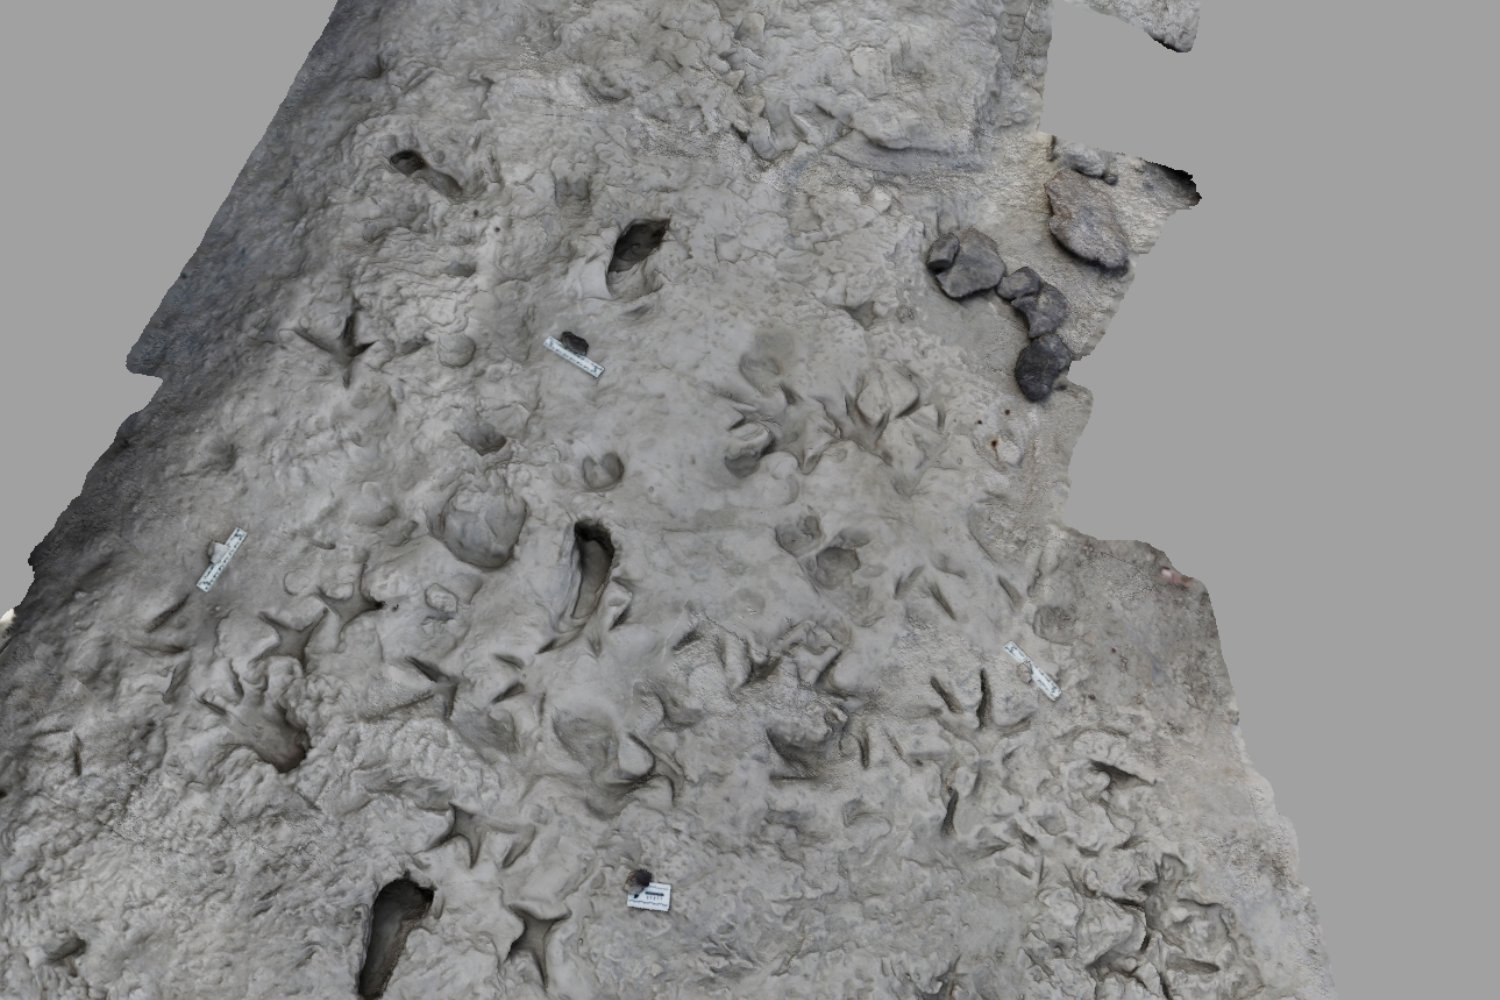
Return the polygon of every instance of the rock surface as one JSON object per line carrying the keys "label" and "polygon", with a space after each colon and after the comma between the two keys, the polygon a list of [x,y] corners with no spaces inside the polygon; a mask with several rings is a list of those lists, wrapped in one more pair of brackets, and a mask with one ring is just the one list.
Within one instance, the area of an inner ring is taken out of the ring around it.
{"label": "rock surface", "polygon": [[1018,298],[1033,295],[1041,289],[1042,280],[1035,270],[1029,267],[1021,267],[1009,273],[999,284],[996,289],[998,295],[1009,302]]}
{"label": "rock surface", "polygon": [[1006,275],[1006,266],[993,239],[978,230],[967,228],[956,233],[948,233],[938,239],[928,251],[927,265],[945,294],[954,299],[962,299],[983,291],[992,290]]}
{"label": "rock surface", "polygon": [[1016,382],[1025,398],[1034,402],[1044,401],[1052,394],[1056,380],[1068,371],[1073,359],[1065,342],[1056,333],[1045,333],[1031,341],[1018,355],[1015,371]]}
{"label": "rock surface", "polygon": [[1065,297],[1055,286],[1042,282],[1034,293],[1012,299],[1012,306],[1027,318],[1029,336],[1035,338],[1058,331],[1067,319],[1068,305]]}
{"label": "rock surface", "polygon": [[1047,182],[1046,191],[1052,210],[1050,230],[1064,246],[1079,257],[1107,270],[1118,271],[1128,266],[1130,251],[1129,239],[1119,219],[1110,190],[1106,183],[1085,176],[1069,168],[1060,171]]}
{"label": "rock surface", "polygon": [[[1037,130],[1051,10],[1047,0],[941,5],[883,2],[608,3],[344,0],[181,277],[130,354],[130,368],[163,378],[31,558],[36,575],[0,659],[0,997],[721,997],[1320,998],[1334,995],[1291,833],[1246,759],[1206,591],[1147,544],[1095,541],[1062,524],[1068,460],[1091,405],[1077,384],[1034,405],[1014,378],[1018,357],[1086,358],[1132,277],[1082,262],[1051,235],[1052,139]],[[998,257],[1033,264],[1069,301],[1070,322],[1035,341],[999,295],[953,302],[924,266],[934,240],[971,229],[991,235]],[[1083,225],[1067,178],[1079,246],[1106,233],[1143,254],[1169,215],[1197,198],[1182,174],[1118,154],[1115,186],[1065,170],[1121,206],[1110,227]],[[628,907],[627,877],[640,868],[674,887],[668,913]],[[240,526],[247,536],[207,593],[195,586],[212,548]],[[543,345],[569,331],[603,372],[584,372]],[[1055,701],[1003,649],[1010,641],[1058,684]],[[1099,2],[1136,18],[1188,7]]]}
{"label": "rock surface", "polygon": [[1101,179],[1110,184],[1118,183],[1118,175],[1113,168],[1113,154],[1105,151],[1098,150],[1080,143],[1058,141],[1054,138],[1052,157],[1063,165],[1085,176]]}
{"label": "rock surface", "polygon": [[1199,0],[1080,0],[1086,5],[1100,12],[1112,15],[1143,28],[1151,37],[1166,47],[1179,52],[1189,52],[1195,42],[1199,23]]}

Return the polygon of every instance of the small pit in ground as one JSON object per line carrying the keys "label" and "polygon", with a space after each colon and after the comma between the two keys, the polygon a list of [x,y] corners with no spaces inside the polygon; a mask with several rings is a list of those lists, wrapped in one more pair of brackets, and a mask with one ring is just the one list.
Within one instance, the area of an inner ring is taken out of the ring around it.
{"label": "small pit in ground", "polygon": [[605,277],[607,287],[612,296],[628,300],[637,298],[653,290],[644,269],[637,267],[661,246],[670,222],[664,219],[634,221],[617,238]]}
{"label": "small pit in ground", "polygon": [[612,257],[607,272],[618,273],[627,270],[643,261],[659,248],[669,227],[669,220],[656,219],[636,221],[629,225],[616,240]]}
{"label": "small pit in ground", "polygon": [[455,428],[455,432],[463,443],[480,455],[488,455],[503,449],[510,439],[496,427],[481,420],[471,420]]}
{"label": "small pit in ground", "polygon": [[403,877],[384,886],[377,894],[373,904],[365,957],[358,976],[358,995],[365,1000],[373,1000],[382,996],[401,956],[409,933],[427,914],[434,896],[434,891]]}
{"label": "small pit in ground", "polygon": [[427,167],[427,163],[424,157],[414,150],[406,149],[397,152],[389,158],[389,163],[403,175],[410,176]]}
{"label": "small pit in ground", "polygon": [[581,521],[574,526],[574,567],[578,580],[578,588],[570,616],[575,621],[587,621],[597,609],[610,576],[615,555],[615,548],[608,531],[599,522]]}

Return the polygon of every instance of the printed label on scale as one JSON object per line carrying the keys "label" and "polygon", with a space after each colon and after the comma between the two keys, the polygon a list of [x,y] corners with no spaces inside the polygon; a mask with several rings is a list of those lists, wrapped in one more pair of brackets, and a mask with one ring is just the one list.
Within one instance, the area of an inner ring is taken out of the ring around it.
{"label": "printed label on scale", "polygon": [[596,379],[603,375],[604,369],[600,365],[588,358],[577,354],[569,350],[554,338],[548,337],[545,341],[545,346],[554,353],[578,367]]}
{"label": "printed label on scale", "polygon": [[1008,642],[1003,648],[1017,664],[1025,666],[1030,670],[1030,680],[1046,694],[1049,699],[1054,701],[1058,700],[1061,694],[1061,689],[1051,677],[1037,666],[1020,648],[1015,642]]}
{"label": "printed label on scale", "polygon": [[662,912],[666,912],[670,910],[671,888],[670,884],[652,882],[638,893],[628,896],[628,907]]}
{"label": "printed label on scale", "polygon": [[215,545],[215,553],[211,564],[197,582],[197,588],[206,593],[212,588],[227,565],[246,537],[246,532],[240,528],[236,528],[225,543]]}

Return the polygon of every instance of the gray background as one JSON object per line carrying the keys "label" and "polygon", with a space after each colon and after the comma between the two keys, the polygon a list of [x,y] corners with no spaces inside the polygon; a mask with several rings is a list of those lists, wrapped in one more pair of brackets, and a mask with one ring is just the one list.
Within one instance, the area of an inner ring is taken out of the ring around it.
{"label": "gray background", "polygon": [[[1482,380],[1495,370],[1493,280],[1492,82],[1479,79],[1493,33],[1435,5],[1208,0],[1194,53],[1174,55],[1128,26],[1065,4],[1057,13],[1043,127],[1070,138],[1192,171],[1205,201],[1171,221],[1099,350],[1072,373],[1096,395],[1093,418],[1074,459],[1069,522],[1098,537],[1147,539],[1210,587],[1251,753],[1300,835],[1302,877],[1315,893],[1340,993],[1347,998],[1493,995],[1477,967],[1493,945],[1493,753],[1486,737],[1496,689],[1494,652],[1478,635],[1495,608],[1494,422]],[[2,152],[4,337],[0,344],[0,610],[18,602],[31,578],[25,562],[125,416],[147,402],[157,381],[125,373],[123,356],[186,260],[276,108],[332,6],[327,0],[139,0],[133,3],[7,4],[0,13],[0,81],[7,148]]]}

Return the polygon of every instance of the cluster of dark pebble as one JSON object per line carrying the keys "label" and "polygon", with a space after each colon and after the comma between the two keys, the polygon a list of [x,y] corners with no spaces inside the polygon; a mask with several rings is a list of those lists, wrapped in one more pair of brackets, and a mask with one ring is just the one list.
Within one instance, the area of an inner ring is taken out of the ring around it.
{"label": "cluster of dark pebble", "polygon": [[1073,354],[1057,332],[1068,316],[1068,303],[1061,291],[1041,278],[1030,266],[1009,273],[994,241],[979,230],[967,228],[940,236],[928,251],[927,266],[944,293],[954,300],[994,291],[1026,317],[1030,341],[1017,358],[1013,374],[1025,398],[1038,403],[1048,398],[1057,379],[1069,370]]}

